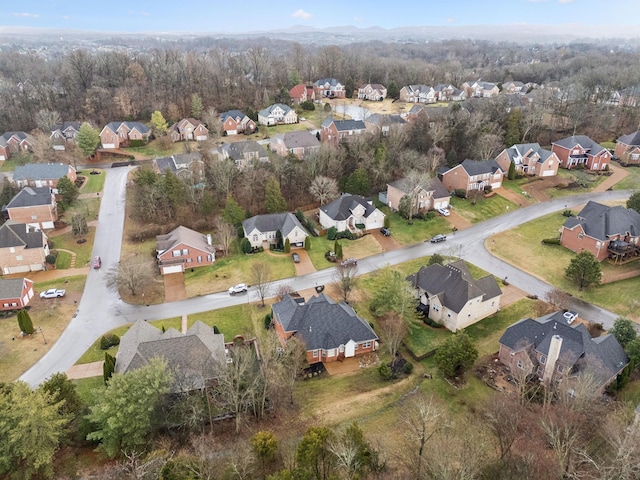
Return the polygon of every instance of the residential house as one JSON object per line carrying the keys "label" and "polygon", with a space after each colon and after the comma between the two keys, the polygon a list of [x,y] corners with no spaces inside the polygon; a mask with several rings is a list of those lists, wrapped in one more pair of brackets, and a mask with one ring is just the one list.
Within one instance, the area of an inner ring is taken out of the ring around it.
{"label": "residential house", "polygon": [[3,274],[5,275],[45,270],[46,256],[50,254],[47,236],[40,230],[35,227],[21,223],[17,223],[10,221],[6,221],[0,228],[0,267]]}
{"label": "residential house", "polygon": [[290,107],[280,103],[276,103],[262,110],[258,114],[258,124],[263,125],[270,126],[282,124],[293,124],[298,122],[297,113]]}
{"label": "residential house", "polygon": [[326,229],[334,227],[340,232],[347,230],[357,233],[382,228],[384,225],[385,214],[374,205],[372,200],[361,196],[344,193],[341,197],[326,205],[322,205],[319,209],[319,223]]}
{"label": "residential house", "polygon": [[397,211],[399,207],[401,199],[411,193],[409,190],[414,189],[413,195],[414,201],[414,212],[420,212],[442,208],[448,208],[451,196],[440,180],[437,178],[432,178],[417,186],[411,184],[408,178],[404,178],[387,184],[387,204],[393,211]]}
{"label": "residential house", "polygon": [[451,111],[447,106],[432,106],[428,107],[423,105],[413,105],[409,111],[405,115],[407,122],[412,123],[417,121],[422,118],[428,122],[430,128],[433,128],[436,124],[445,122],[449,116]]}
{"label": "residential house", "polygon": [[243,221],[242,224],[244,235],[249,241],[254,248],[262,247],[264,243],[272,245],[277,243],[277,232],[281,231],[283,244],[288,239],[291,247],[303,247],[308,234],[296,216],[291,213],[275,213],[271,214],[257,215]]}
{"label": "residential house", "polygon": [[293,153],[299,160],[305,158],[314,153],[318,152],[320,148],[320,142],[317,136],[305,130],[297,130],[278,134],[270,139],[270,149],[281,156],[286,156]]}
{"label": "residential house", "polygon": [[406,126],[407,122],[400,114],[385,114],[375,113],[368,116],[363,120],[366,128],[370,133],[379,134],[383,136],[388,136],[393,131],[401,130],[402,128]]}
{"label": "residential house", "polygon": [[608,149],[601,146],[585,135],[576,135],[552,142],[552,150],[557,156],[561,163],[561,167],[569,169],[582,165],[589,170],[606,170],[611,160],[611,154]]}
{"label": "residential house", "polygon": [[528,96],[517,94],[507,94],[503,96],[503,103],[505,111],[509,113],[513,110],[522,110],[528,107],[532,103],[533,99]]}
{"label": "residential house", "polygon": [[520,320],[507,328],[499,341],[500,346],[499,355],[500,361],[509,368],[514,375],[523,379],[532,374],[536,376],[547,385],[564,381],[569,382],[567,388],[571,388],[571,383],[584,374],[590,375],[589,382],[596,382],[594,390],[601,393],[613,381],[630,361],[622,347],[613,335],[609,334],[592,338],[586,326],[581,322],[575,322],[570,326],[561,310],[535,319],[527,318]]}
{"label": "residential house", "polygon": [[321,141],[336,145],[341,142],[346,141],[350,141],[358,137],[366,132],[366,126],[362,120],[335,120],[329,116],[321,125]]}
{"label": "residential house", "polygon": [[12,153],[25,152],[31,150],[33,143],[32,137],[26,133],[21,131],[15,131],[11,132],[6,132],[0,136],[0,162],[8,159]]}
{"label": "residential house", "polygon": [[17,223],[23,223],[41,229],[50,229],[54,228],[54,222],[58,220],[57,204],[52,187],[24,187],[21,191],[16,194],[6,206],[3,206],[3,213],[5,217]]}
{"label": "residential house", "polygon": [[131,141],[138,141],[147,142],[151,134],[151,129],[147,126],[139,122],[126,122],[110,122],[104,127],[100,133],[101,144],[103,149],[110,149],[125,148],[129,146]]}
{"label": "residential house", "polygon": [[577,216],[568,218],[562,227],[560,240],[562,245],[575,252],[586,250],[590,252],[599,260],[609,258],[620,261],[640,255],[640,214],[634,210],[618,206],[612,207],[589,201]]}
{"label": "residential house", "polygon": [[0,279],[0,311],[8,311],[26,308],[35,293],[33,288],[34,282],[27,278],[13,278],[11,279]]}
{"label": "residential house", "polygon": [[385,99],[387,95],[387,88],[380,84],[367,84],[362,87],[358,89],[358,97],[359,99],[375,101],[381,101]]}
{"label": "residential house", "polygon": [[217,150],[217,152],[222,159],[230,159],[234,161],[238,169],[241,170],[245,168],[250,161],[260,161],[265,162],[269,161],[268,151],[261,145],[255,141],[251,140],[252,141],[247,141],[227,143],[222,144]]}
{"label": "residential house", "polygon": [[163,175],[167,172],[171,172],[182,179],[191,181],[195,184],[202,182],[205,177],[205,163],[200,153],[196,152],[191,153],[175,154],[169,157],[164,157],[153,159],[153,167],[156,172]]}
{"label": "residential house", "polygon": [[316,97],[314,87],[311,85],[297,84],[289,90],[289,95],[293,104],[295,105],[299,105],[307,101],[315,102]]}
{"label": "residential house", "polygon": [[307,302],[302,298],[297,299],[287,295],[279,302],[272,305],[274,329],[283,347],[289,339],[294,336],[304,342],[307,352],[307,360],[309,364],[339,361],[373,352],[378,349],[378,338],[368,322],[357,315],[353,308],[344,302],[336,303],[324,294],[311,297]]}
{"label": "residential house", "polygon": [[175,123],[170,127],[168,132],[170,137],[173,142],[184,141],[204,141],[208,139],[208,133],[209,131],[202,121],[191,118],[185,118]]}
{"label": "residential house", "polygon": [[20,188],[28,186],[33,187],[49,187],[56,188],[60,178],[67,177],[71,182],[75,182],[77,178],[76,171],[73,166],[60,163],[36,164],[16,166],[13,177],[13,183]]}
{"label": "residential house", "polygon": [[222,125],[222,131],[223,135],[234,135],[242,133],[251,134],[256,131],[256,123],[241,111],[239,110],[229,110],[229,111],[222,113],[219,118]]}
{"label": "residential house", "polygon": [[434,89],[436,95],[437,101],[447,102],[452,101],[458,102],[466,99],[466,93],[450,84],[439,84],[432,88]]}
{"label": "residential house", "polygon": [[478,80],[479,81],[471,81],[465,82],[462,86],[462,90],[464,90],[466,94],[467,98],[475,97],[476,98],[485,98],[497,96],[500,92],[499,88],[495,83]]}
{"label": "residential house", "polygon": [[517,81],[508,81],[502,84],[502,94],[513,94],[526,95],[528,88],[523,82]]}
{"label": "residential house", "polygon": [[215,248],[212,246],[211,235],[204,235],[196,231],[190,229],[183,226],[180,226],[165,235],[158,235],[156,238],[156,257],[162,274],[184,272],[185,269],[211,265],[215,262]]}
{"label": "residential house", "polygon": [[317,99],[324,97],[333,99],[336,98],[338,99],[346,97],[346,89],[344,85],[340,83],[337,79],[333,78],[325,78],[317,81],[313,84],[315,95]]}
{"label": "residential house", "polygon": [[504,150],[496,157],[496,161],[503,172],[509,172],[510,165],[514,163],[516,174],[527,175],[542,177],[556,176],[560,162],[556,154],[551,151],[544,149],[537,143],[530,143],[528,144],[516,144]]}
{"label": "residential house", "polygon": [[499,308],[502,292],[493,275],[488,275],[477,280],[473,278],[464,260],[459,260],[446,265],[435,264],[421,267],[418,272],[406,278],[417,291],[419,299],[419,308],[432,320],[443,325],[453,332],[473,324],[497,312]]}
{"label": "residential house", "polygon": [[618,157],[619,161],[622,165],[640,165],[640,130],[626,135],[623,135],[616,140],[616,145],[614,155]]}
{"label": "residential house", "polygon": [[66,150],[66,142],[74,142],[80,128],[81,124],[80,122],[73,121],[71,122],[64,122],[61,124],[51,127],[51,132],[50,139],[53,141],[53,150]]}
{"label": "residential house", "polygon": [[631,86],[624,89],[619,92],[620,96],[619,101],[619,106],[628,107],[635,107],[640,105],[640,85],[634,85],[636,86]]}
{"label": "residential house", "polygon": [[225,350],[224,335],[215,333],[211,327],[197,320],[188,330],[181,332],[173,328],[163,331],[140,319],[135,322],[121,338],[116,358],[115,373],[127,373],[143,367],[153,358],[162,358],[166,360],[169,369],[175,376],[170,390],[175,393],[201,389],[215,380],[219,373],[227,364],[227,356]]}
{"label": "residential house", "polygon": [[411,103],[434,103],[438,101],[438,94],[433,87],[424,85],[409,85],[401,88],[399,95],[400,101]]}
{"label": "residential house", "polygon": [[493,159],[478,161],[467,159],[460,164],[452,168],[444,167],[438,171],[438,176],[447,190],[450,192],[457,190],[465,190],[467,195],[474,191],[481,191],[488,188],[495,189],[501,187],[503,178],[506,172],[501,169],[499,164]]}

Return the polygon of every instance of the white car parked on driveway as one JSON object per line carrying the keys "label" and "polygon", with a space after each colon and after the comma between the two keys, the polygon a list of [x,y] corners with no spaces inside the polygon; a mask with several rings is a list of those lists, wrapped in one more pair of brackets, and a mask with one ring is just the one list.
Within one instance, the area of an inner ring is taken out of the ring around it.
{"label": "white car parked on driveway", "polygon": [[63,288],[59,290],[54,288],[55,289],[50,289],[40,293],[40,298],[46,299],[62,297],[64,296],[66,292]]}
{"label": "white car parked on driveway", "polygon": [[450,215],[450,213],[448,209],[444,208],[438,208],[437,210],[441,215],[445,216],[445,217]]}

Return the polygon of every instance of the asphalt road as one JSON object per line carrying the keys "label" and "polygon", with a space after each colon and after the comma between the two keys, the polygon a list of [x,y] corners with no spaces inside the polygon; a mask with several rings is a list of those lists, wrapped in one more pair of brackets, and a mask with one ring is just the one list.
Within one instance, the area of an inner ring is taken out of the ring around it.
{"label": "asphalt road", "polygon": [[[34,387],[54,373],[67,371],[100,336],[114,328],[140,319],[155,320],[217,309],[259,300],[254,288],[246,294],[231,296],[226,292],[217,293],[165,304],[145,306],[125,304],[116,293],[106,288],[103,273],[120,259],[124,219],[126,185],[129,166],[115,169],[108,169],[94,245],[94,255],[101,255],[103,263],[101,270],[92,270],[88,275],[83,295],[76,314],[51,350],[20,378]],[[470,227],[448,236],[448,241],[436,244],[421,243],[358,260],[358,274],[366,274],[388,265],[394,265],[438,252],[461,257],[500,278],[507,278],[510,283],[527,292],[541,297],[554,287],[492,256],[483,245],[488,236],[514,227],[550,213],[583,204],[590,200],[603,202],[628,198],[632,191],[609,191],[600,193],[592,193],[535,204]],[[272,282],[271,293],[275,292],[279,285],[289,285],[298,291],[331,283],[335,269],[330,268],[302,276]],[[601,323],[608,329],[618,315],[574,298],[572,307],[583,318]],[[508,248],[519,248],[515,245]]]}

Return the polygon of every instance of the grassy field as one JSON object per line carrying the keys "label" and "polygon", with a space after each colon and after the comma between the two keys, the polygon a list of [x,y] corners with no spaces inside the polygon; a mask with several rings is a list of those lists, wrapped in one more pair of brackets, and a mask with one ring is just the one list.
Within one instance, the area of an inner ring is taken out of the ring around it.
{"label": "grassy field", "polygon": [[8,160],[3,161],[0,167],[0,171],[5,172],[9,172],[14,171],[16,166],[21,166],[31,162],[32,160],[32,155],[27,153],[18,153],[16,154],[12,154]]}
{"label": "grassy field", "polygon": [[629,189],[634,190],[640,190],[640,168],[633,166],[631,167],[622,167],[629,175],[624,179],[613,187],[615,191],[616,190],[625,190]]}
{"label": "grassy field", "polygon": [[76,253],[76,267],[82,267],[87,265],[91,259],[93,244],[95,233],[95,228],[89,227],[89,232],[81,237],[87,241],[79,245],[77,241],[79,237],[75,237],[72,233],[68,233],[50,238],[54,249],[62,249],[71,251]]}
{"label": "grassy field", "polygon": [[481,198],[474,206],[470,200],[451,197],[451,204],[455,211],[464,218],[472,223],[478,223],[514,210],[518,208],[518,205],[498,195],[494,195],[488,198]]}
{"label": "grassy field", "polygon": [[161,143],[156,140],[152,140],[146,145],[139,147],[130,147],[123,150],[129,152],[134,155],[144,156],[150,158],[169,156],[173,154],[182,153],[185,151],[185,147],[182,142],[168,143],[168,148],[166,148]]}
{"label": "grassy field", "polygon": [[384,213],[389,217],[389,224],[393,236],[401,245],[409,245],[425,241],[437,234],[442,233],[448,234],[451,230],[451,226],[444,217],[437,215],[430,219],[414,219],[410,225],[408,221],[397,213],[390,213],[387,208]]}
{"label": "grassy field", "polygon": [[[96,169],[89,169],[87,170],[81,170],[77,172],[78,176],[83,176],[87,179],[83,185],[80,193],[84,194],[101,192],[103,190],[104,184],[106,177],[104,170]],[[98,174],[94,173],[97,172]]]}
{"label": "grassy field", "polygon": [[578,184],[579,186],[572,188],[552,189],[548,189],[547,193],[550,198],[556,198],[587,193],[592,190],[598,185],[604,181],[607,177],[603,175],[594,175],[578,169],[570,170],[562,168],[558,170],[558,176],[565,178],[570,181]]}
{"label": "grassy field", "polygon": [[57,270],[64,269],[68,269],[71,267],[72,255],[65,251],[59,251],[57,256],[55,265]]}

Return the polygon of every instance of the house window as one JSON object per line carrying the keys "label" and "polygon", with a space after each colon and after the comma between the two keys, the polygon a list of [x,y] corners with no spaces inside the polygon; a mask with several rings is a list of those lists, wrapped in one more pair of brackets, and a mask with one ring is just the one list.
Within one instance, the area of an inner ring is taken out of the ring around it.
{"label": "house window", "polygon": [[181,251],[180,250],[176,250],[172,251],[172,257],[177,257],[181,256]]}
{"label": "house window", "polygon": [[9,249],[10,253],[15,253],[15,247],[10,247]]}
{"label": "house window", "polygon": [[202,263],[202,256],[197,256],[197,261],[198,263]]}
{"label": "house window", "polygon": [[564,370],[563,366],[559,364],[557,368],[558,373],[561,373],[562,374]]}
{"label": "house window", "polygon": [[363,343],[363,348],[370,348],[371,346],[371,342],[369,341]]}
{"label": "house window", "polygon": [[435,311],[439,311],[439,309],[437,305],[432,305],[432,309]]}
{"label": "house window", "polygon": [[541,355],[540,359],[540,363],[544,365],[546,362],[546,357],[547,356]]}
{"label": "house window", "polygon": [[192,263],[192,258],[187,258],[187,263]]}
{"label": "house window", "polygon": [[8,303],[4,303],[3,306],[4,307],[9,307],[9,304]]}
{"label": "house window", "polygon": [[182,251],[182,255],[188,255],[189,252],[188,249],[183,249]]}
{"label": "house window", "polygon": [[32,215],[31,218],[32,220],[36,220],[37,218],[37,216],[36,215]]}
{"label": "house window", "polygon": [[258,240],[258,235],[256,234],[254,234],[253,237],[254,242],[257,242]]}
{"label": "house window", "polygon": [[318,358],[318,350],[313,350],[313,358]]}
{"label": "house window", "polygon": [[15,302],[12,302],[11,305],[12,307],[16,307],[19,305]]}
{"label": "house window", "polygon": [[213,261],[213,256],[209,254],[208,256],[207,254],[207,261]]}
{"label": "house window", "polygon": [[21,261],[23,260],[23,256],[22,255],[18,255],[17,257],[16,255],[16,259],[17,261]]}
{"label": "house window", "polygon": [[522,361],[520,360],[517,361],[517,366],[518,368],[523,370],[524,369],[524,365]]}

